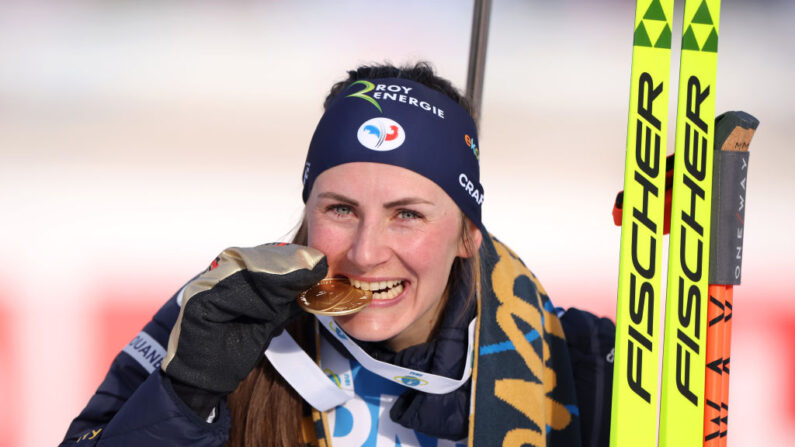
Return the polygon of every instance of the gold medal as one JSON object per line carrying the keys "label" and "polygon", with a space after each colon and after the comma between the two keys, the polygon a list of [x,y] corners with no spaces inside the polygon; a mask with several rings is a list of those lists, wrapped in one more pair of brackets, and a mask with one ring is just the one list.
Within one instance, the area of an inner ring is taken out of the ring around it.
{"label": "gold medal", "polygon": [[327,278],[305,291],[300,293],[298,297],[298,302],[301,307],[308,312],[321,315],[336,316],[348,315],[364,309],[372,300],[372,292],[356,288],[350,285],[346,279],[338,278]]}

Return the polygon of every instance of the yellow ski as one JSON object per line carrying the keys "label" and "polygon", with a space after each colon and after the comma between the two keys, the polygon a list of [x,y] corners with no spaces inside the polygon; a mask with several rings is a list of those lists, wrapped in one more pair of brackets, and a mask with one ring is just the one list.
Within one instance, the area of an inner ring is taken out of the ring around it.
{"label": "yellow ski", "polygon": [[657,423],[660,334],[659,322],[662,279],[662,251],[665,187],[665,164],[670,70],[673,0],[637,0],[634,33],[625,172],[617,309],[617,321],[610,440],[611,446],[652,446],[656,445]]}
{"label": "yellow ski", "polygon": [[715,105],[715,91],[720,4],[720,0],[687,0],[685,4],[678,99],[669,249],[660,421],[660,445],[664,447],[698,446],[703,444],[706,330],[707,309],[712,177]]}

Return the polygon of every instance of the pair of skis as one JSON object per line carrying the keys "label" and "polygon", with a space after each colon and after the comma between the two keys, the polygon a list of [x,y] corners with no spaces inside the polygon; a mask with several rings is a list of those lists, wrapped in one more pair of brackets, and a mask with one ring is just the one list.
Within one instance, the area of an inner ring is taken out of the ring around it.
{"label": "pair of skis", "polygon": [[[724,402],[723,392],[716,398],[715,375],[707,379],[708,345],[707,314],[711,314],[711,345],[719,345],[708,354],[713,366],[720,360],[720,389],[724,386],[723,362],[725,341],[726,299],[716,296],[709,308],[710,263],[718,258],[710,253],[713,211],[713,148],[716,142],[715,97],[720,0],[685,0],[678,96],[675,147],[672,170],[666,167],[666,144],[672,31],[673,0],[637,0],[635,26],[624,190],[622,200],[622,228],[617,309],[617,324],[611,433],[611,446],[655,446],[658,440],[658,401],[659,405],[659,444],[663,446],[695,446],[726,438],[724,430],[708,440],[715,419],[714,404]],[[724,117],[720,139],[745,138],[745,148],[758,123],[750,115],[732,112]],[[662,284],[662,240],[669,225],[670,230],[664,339],[659,328]],[[704,393],[707,380],[714,391],[707,398]],[[728,125],[752,131],[736,133]],[[661,388],[659,362],[661,353],[663,359]],[[670,212],[666,215],[666,195],[669,199]],[[709,402],[706,407],[710,418],[705,421],[705,402]],[[724,418],[718,409],[718,421]]]}

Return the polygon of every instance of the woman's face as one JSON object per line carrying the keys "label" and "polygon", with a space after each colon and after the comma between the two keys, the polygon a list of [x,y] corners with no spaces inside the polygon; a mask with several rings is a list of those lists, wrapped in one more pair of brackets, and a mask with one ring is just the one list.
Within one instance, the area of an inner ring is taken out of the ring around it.
{"label": "woman's face", "polygon": [[[316,179],[307,203],[308,245],[318,249],[326,255],[329,265],[329,277],[346,276],[354,287],[375,291],[372,303],[363,311],[335,319],[344,329],[356,339],[368,341],[389,340],[391,347],[396,350],[426,341],[441,310],[445,289],[454,259],[469,255],[462,241],[462,215],[456,204],[437,184],[414,172],[400,167],[376,163],[357,162],[340,165],[326,170]],[[468,230],[477,247],[480,242],[480,232],[473,227]]]}

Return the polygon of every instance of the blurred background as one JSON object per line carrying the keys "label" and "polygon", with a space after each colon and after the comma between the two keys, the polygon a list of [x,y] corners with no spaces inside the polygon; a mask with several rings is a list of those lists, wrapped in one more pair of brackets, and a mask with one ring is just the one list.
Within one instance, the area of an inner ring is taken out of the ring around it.
{"label": "blurred background", "polygon": [[[114,355],[131,339],[164,301],[226,246],[256,244],[285,238],[301,217],[300,178],[306,149],[329,86],[361,63],[430,61],[459,87],[465,86],[473,4],[463,1],[304,1],[156,2],[65,0],[54,2],[4,0],[0,2],[0,247],[4,253],[0,274],[0,447],[55,445],[96,388]],[[486,67],[481,138],[482,181],[485,188],[484,223],[515,250],[540,277],[556,305],[581,307],[614,319],[620,231],[610,216],[615,194],[622,189],[634,6],[629,0],[581,1],[497,0],[493,5]],[[746,2],[725,0],[721,11],[717,111],[745,109],[762,121],[751,147],[743,284],[736,289],[732,359],[730,445],[790,446],[795,433],[795,294],[787,284],[795,273],[793,146],[787,135],[793,124],[794,35],[795,3],[786,0]],[[677,2],[674,36],[681,36],[681,2]],[[674,49],[672,86],[677,84],[678,52]]]}

